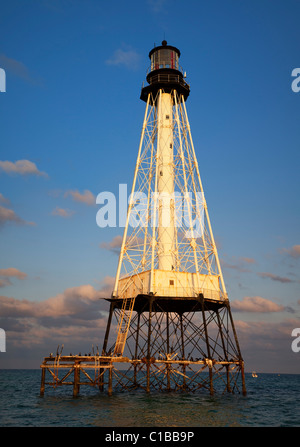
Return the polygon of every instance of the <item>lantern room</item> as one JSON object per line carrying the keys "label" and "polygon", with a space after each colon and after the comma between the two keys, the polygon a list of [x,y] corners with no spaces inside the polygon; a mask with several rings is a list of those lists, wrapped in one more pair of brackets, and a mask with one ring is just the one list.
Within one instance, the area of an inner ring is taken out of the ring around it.
{"label": "lantern room", "polygon": [[165,68],[179,70],[179,63],[180,51],[176,48],[172,46],[168,46],[165,40],[162,42],[162,46],[156,47],[151,50],[149,54],[149,57],[151,61],[151,71]]}
{"label": "lantern room", "polygon": [[176,47],[168,45],[166,40],[163,40],[161,46],[154,47],[149,53],[150,65],[146,78],[149,85],[145,86],[143,85],[140,98],[147,103],[148,96],[150,93],[150,103],[154,103],[158,92],[162,90],[166,93],[170,93],[175,89],[179,95],[179,102],[182,94],[185,100],[186,100],[189,95],[190,89],[189,85],[187,84],[185,80],[179,64],[180,51]]}

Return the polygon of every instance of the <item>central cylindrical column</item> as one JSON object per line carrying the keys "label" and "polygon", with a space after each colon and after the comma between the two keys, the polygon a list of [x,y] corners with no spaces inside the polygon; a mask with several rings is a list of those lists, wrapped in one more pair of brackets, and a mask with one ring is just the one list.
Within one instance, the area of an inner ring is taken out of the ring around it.
{"label": "central cylindrical column", "polygon": [[163,93],[161,89],[157,104],[157,121],[158,125],[157,146],[157,161],[158,165],[157,174],[158,210],[158,268],[161,270],[173,270],[175,266],[175,223],[174,200],[174,173],[173,150],[173,101],[171,93]]}

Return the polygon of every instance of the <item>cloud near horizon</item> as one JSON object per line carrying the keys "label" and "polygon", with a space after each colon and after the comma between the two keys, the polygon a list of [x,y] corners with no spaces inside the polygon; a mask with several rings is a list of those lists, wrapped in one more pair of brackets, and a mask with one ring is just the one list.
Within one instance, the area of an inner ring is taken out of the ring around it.
{"label": "cloud near horizon", "polygon": [[[57,347],[64,345],[64,352],[71,353],[88,352],[94,346],[101,349],[107,323],[109,304],[104,298],[109,298],[114,282],[114,277],[106,277],[98,290],[89,284],[69,288],[58,294],[43,301],[18,300],[12,297],[0,296],[0,326],[5,330],[7,337],[7,354],[11,358],[7,360],[10,367],[18,367],[20,361],[33,367],[38,367],[42,358],[50,352],[56,352]],[[270,360],[278,355],[278,346],[288,355],[290,348],[292,329],[299,326],[299,318],[289,319],[280,322],[254,321],[247,322],[235,319],[235,325],[244,358],[248,361],[248,357],[257,359],[262,358]],[[242,302],[245,311],[276,312],[282,310],[282,306],[277,305],[271,301],[258,297],[245,297]],[[114,321],[111,328],[112,336],[116,328]],[[231,306],[240,308],[239,304],[233,302]],[[248,305],[252,299],[252,305]]]}
{"label": "cloud near horizon", "polygon": [[107,321],[106,314],[109,308],[108,303],[103,299],[110,296],[114,278],[106,277],[103,282],[102,288],[98,291],[90,284],[69,288],[62,293],[41,302],[27,300],[25,299],[21,300],[5,296],[0,296],[0,326],[5,330],[12,345],[17,346],[25,346],[30,347],[31,345],[44,344],[48,337],[52,340],[63,336],[61,342],[76,340],[81,338],[83,333],[87,333],[92,330],[98,331],[104,329]]}
{"label": "cloud near horizon", "polygon": [[15,277],[19,279],[20,280],[24,280],[27,276],[27,274],[15,268],[11,267],[12,268],[0,269],[0,287],[4,287],[10,285],[12,285],[12,283],[10,279],[11,277]]}
{"label": "cloud near horizon", "polygon": [[279,349],[279,344],[283,344],[286,353],[292,352],[290,348],[292,340],[291,333],[294,327],[299,327],[299,320],[296,318],[287,318],[279,323],[277,322],[253,321],[248,321],[248,322],[239,320],[235,321],[235,325],[238,335],[239,340],[243,347],[244,351],[249,352],[250,350],[255,352],[256,357],[257,356],[263,355],[264,357],[269,356],[271,351],[278,355]]}
{"label": "cloud near horizon", "polygon": [[11,277],[16,277],[19,279],[25,279],[27,276],[27,274],[13,267],[9,267],[11,268],[1,269],[0,270],[0,276]]}
{"label": "cloud near horizon", "polygon": [[231,307],[233,311],[246,312],[252,312],[256,313],[263,312],[280,312],[284,310],[284,306],[279,305],[270,300],[263,298],[259,296],[252,297],[244,297],[242,301],[235,300],[231,302]]}

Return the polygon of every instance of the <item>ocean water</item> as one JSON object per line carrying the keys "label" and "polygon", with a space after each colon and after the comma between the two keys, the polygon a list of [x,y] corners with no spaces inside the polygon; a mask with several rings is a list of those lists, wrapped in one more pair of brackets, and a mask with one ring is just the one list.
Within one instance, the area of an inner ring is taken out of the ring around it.
{"label": "ocean water", "polygon": [[139,392],[127,393],[116,393],[110,396],[88,386],[82,387],[78,396],[73,399],[71,386],[60,387],[54,390],[47,385],[43,398],[39,395],[41,370],[0,370],[0,427],[174,427],[300,427],[300,375],[280,374],[259,374],[257,378],[252,378],[251,374],[246,374],[247,397],[240,394],[231,394],[210,396],[207,391],[196,394],[182,393],[160,393],[148,394]]}

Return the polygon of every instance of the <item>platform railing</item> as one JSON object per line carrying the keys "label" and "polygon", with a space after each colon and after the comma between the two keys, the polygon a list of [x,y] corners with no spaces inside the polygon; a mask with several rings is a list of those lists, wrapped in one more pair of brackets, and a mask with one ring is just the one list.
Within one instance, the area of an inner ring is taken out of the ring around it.
{"label": "platform railing", "polygon": [[[196,297],[200,294],[203,294],[204,298],[216,300],[226,300],[227,296],[219,290],[203,288],[187,287],[181,287],[172,286],[168,287],[156,287],[154,292],[156,296],[177,297],[185,297],[187,298]],[[146,285],[142,287],[133,287],[128,285],[123,288],[124,289],[119,291],[119,297],[124,299],[129,298],[133,296],[137,296],[139,294],[148,294],[149,290],[147,289]]]}

